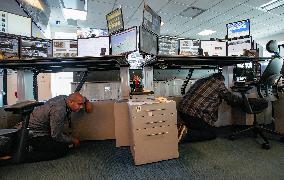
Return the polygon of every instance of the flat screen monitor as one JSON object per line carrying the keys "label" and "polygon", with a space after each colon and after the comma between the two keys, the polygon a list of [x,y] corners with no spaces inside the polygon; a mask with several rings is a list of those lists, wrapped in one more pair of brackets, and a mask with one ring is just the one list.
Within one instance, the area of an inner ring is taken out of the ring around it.
{"label": "flat screen monitor", "polygon": [[107,25],[109,34],[114,34],[112,33],[120,31],[124,29],[124,25],[123,18],[122,9],[120,8],[118,8],[106,15]]}
{"label": "flat screen monitor", "polygon": [[183,39],[179,40],[179,54],[182,55],[198,55],[198,49],[200,46],[200,41],[198,40],[190,40]]}
{"label": "flat screen monitor", "polygon": [[10,35],[2,33],[0,33],[0,51],[2,51],[5,57],[5,59],[15,58],[18,59],[19,57],[19,37],[17,36]]}
{"label": "flat screen monitor", "polygon": [[151,32],[150,32],[142,26],[140,26],[139,29],[139,51],[142,53],[153,55],[157,55],[158,53],[158,36],[155,34]]}
{"label": "flat screen monitor", "polygon": [[252,39],[250,36],[249,38],[237,39],[229,41],[228,42],[228,56],[239,56],[243,55],[244,52],[244,48],[246,50],[251,50],[252,48]]}
{"label": "flat screen monitor", "polygon": [[25,58],[42,57],[52,57],[52,45],[51,40],[34,38],[22,37],[21,40],[21,58]]}
{"label": "flat screen monitor", "polygon": [[174,37],[166,36],[159,36],[158,45],[159,53],[157,54],[162,55],[178,55],[178,38]]}
{"label": "flat screen monitor", "polygon": [[227,49],[226,51],[227,46],[226,42],[212,41],[201,41],[201,47],[203,50],[204,55],[206,56],[208,53],[208,56],[226,56],[226,53]]}
{"label": "flat screen monitor", "polygon": [[77,57],[77,40],[65,39],[53,39],[53,57]]}
{"label": "flat screen monitor", "polygon": [[110,36],[110,41],[112,50],[111,51],[112,53],[110,54],[115,55],[119,55],[132,52],[137,51],[137,27],[133,27],[121,32],[117,33]]}
{"label": "flat screen monitor", "polygon": [[161,19],[161,17],[147,5],[145,3],[143,13],[143,25],[145,28],[158,35],[160,35]]}
{"label": "flat screen monitor", "polygon": [[78,57],[91,56],[96,56],[109,55],[109,37],[107,36],[103,36],[105,37],[99,37],[83,39],[78,39]]}
{"label": "flat screen monitor", "polygon": [[228,38],[235,38],[235,37],[237,38],[241,36],[249,36],[250,34],[250,20],[248,19],[246,20],[244,20],[236,22],[230,23],[226,25],[227,27],[227,34]]}

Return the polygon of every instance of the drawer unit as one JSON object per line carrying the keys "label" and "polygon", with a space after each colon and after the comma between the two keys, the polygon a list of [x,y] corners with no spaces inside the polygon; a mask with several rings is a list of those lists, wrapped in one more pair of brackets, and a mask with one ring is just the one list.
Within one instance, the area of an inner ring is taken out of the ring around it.
{"label": "drawer unit", "polygon": [[179,156],[178,149],[178,135],[176,123],[177,123],[177,118],[176,105],[174,101],[170,101],[161,103],[154,102],[147,101],[149,102],[128,102],[129,107],[131,140],[131,150],[135,164],[138,165],[176,158]]}

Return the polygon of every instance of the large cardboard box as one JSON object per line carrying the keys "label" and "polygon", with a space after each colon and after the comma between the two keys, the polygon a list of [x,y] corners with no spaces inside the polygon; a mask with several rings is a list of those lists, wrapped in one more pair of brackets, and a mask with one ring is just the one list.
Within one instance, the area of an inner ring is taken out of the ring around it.
{"label": "large cardboard box", "polygon": [[115,133],[114,112],[114,101],[108,100],[103,100],[105,101],[100,101],[92,102],[93,106],[93,110],[91,113],[87,113],[83,112],[73,113],[71,118],[72,122],[72,126],[71,130],[73,136],[78,137],[82,140],[98,140],[115,139]]}
{"label": "large cardboard box", "polygon": [[178,146],[178,138],[177,125],[176,127],[177,120],[176,103],[173,101],[170,101],[161,103],[145,102],[128,102],[129,107],[130,123],[131,150],[135,165],[138,165],[155,162],[179,157]]}
{"label": "large cardboard box", "polygon": [[130,136],[129,132],[130,128],[129,113],[127,101],[123,102],[118,102],[114,103],[114,111],[115,127],[115,131],[116,147],[126,146],[130,146]]}

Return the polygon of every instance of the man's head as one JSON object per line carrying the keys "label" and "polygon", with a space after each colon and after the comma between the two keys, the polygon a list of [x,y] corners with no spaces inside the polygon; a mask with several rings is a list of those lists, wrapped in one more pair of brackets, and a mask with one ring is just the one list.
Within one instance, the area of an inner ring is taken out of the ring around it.
{"label": "man's head", "polygon": [[225,81],[225,79],[223,75],[221,74],[223,73],[216,73],[212,75],[212,77],[221,81]]}
{"label": "man's head", "polygon": [[76,92],[74,93],[73,93],[68,96],[66,102],[67,100],[67,106],[74,112],[78,112],[81,108],[85,107],[84,106],[85,99],[80,93]]}

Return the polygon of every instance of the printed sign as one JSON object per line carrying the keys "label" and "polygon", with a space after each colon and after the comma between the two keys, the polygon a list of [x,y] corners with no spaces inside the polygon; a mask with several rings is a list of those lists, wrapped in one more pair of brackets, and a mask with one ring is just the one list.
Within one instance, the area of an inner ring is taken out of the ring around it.
{"label": "printed sign", "polygon": [[124,29],[123,18],[122,14],[122,10],[123,9],[119,8],[106,15],[108,30],[109,34],[112,34],[113,33]]}

